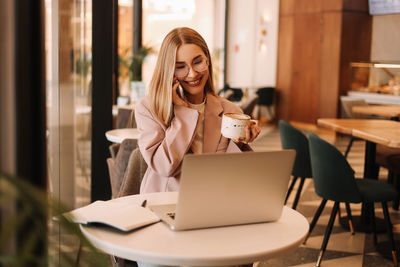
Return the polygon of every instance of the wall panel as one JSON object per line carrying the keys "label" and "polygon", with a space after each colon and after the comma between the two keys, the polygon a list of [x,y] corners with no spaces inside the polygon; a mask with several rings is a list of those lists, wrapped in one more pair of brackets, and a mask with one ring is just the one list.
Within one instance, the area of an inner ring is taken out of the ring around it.
{"label": "wall panel", "polygon": [[356,0],[352,2],[345,0],[332,1],[316,0],[282,0],[280,12],[279,47],[277,87],[280,95],[280,100],[278,106],[278,118],[313,123],[320,117],[337,117],[339,108],[339,95],[347,93],[349,80],[349,62],[356,60],[369,60],[370,40],[371,32],[370,17],[365,9],[368,0]]}
{"label": "wall panel", "polygon": [[[321,25],[320,23],[321,17],[319,13],[314,13],[312,14],[294,16],[294,26],[293,37],[294,41],[292,55],[292,67],[290,93],[290,119],[298,121],[311,122],[314,117],[314,114],[318,113],[318,102],[319,80],[320,71],[319,66],[320,57],[319,56],[321,47],[320,43],[321,29]],[[308,40],[306,42],[301,40]]]}

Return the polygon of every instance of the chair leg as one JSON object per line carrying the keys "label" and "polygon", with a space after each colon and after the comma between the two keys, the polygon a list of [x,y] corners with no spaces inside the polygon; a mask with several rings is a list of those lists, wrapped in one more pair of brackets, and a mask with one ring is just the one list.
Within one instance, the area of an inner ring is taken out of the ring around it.
{"label": "chair leg", "polygon": [[292,207],[295,211],[300,197],[301,193],[304,183],[305,179],[306,179],[305,177],[301,177],[301,179],[299,187],[296,194],[295,199],[292,206]]}
{"label": "chair leg", "polygon": [[[398,192],[400,192],[400,174],[395,173],[390,171],[389,173],[392,175],[393,183],[393,184]],[[393,201],[393,209],[395,210],[399,210],[399,200],[397,197],[397,199]]]}
{"label": "chair leg", "polygon": [[345,203],[346,209],[348,220],[349,226],[351,234],[354,235],[355,233],[354,227],[353,225],[351,212],[350,205],[348,202]]}
{"label": "chair leg", "polygon": [[309,231],[303,243],[304,244],[305,244],[311,234],[311,233],[317,222],[327,202],[326,198],[321,201],[321,203],[316,212],[310,225]]}
{"label": "chair leg", "polygon": [[390,170],[388,170],[388,183],[390,184],[394,184],[394,173]]}
{"label": "chair leg", "polygon": [[352,137],[351,138],[344,154],[345,158],[347,158],[348,153],[349,153],[353,143],[355,139],[356,138]]}
{"label": "chair leg", "polygon": [[270,116],[270,120],[272,121],[275,117],[273,110],[272,112],[272,107],[270,106],[266,106],[268,115]]}
{"label": "chair leg", "polygon": [[338,208],[340,202],[335,202],[329,221],[329,222],[326,229],[324,239],[321,248],[320,252],[316,265],[316,267],[320,267],[323,255],[326,249],[334,223],[336,215]]}
{"label": "chair leg", "polygon": [[83,241],[79,240],[79,245],[76,258],[74,266],[76,267],[79,266],[80,257],[82,249],[82,242]]}
{"label": "chair leg", "polygon": [[293,178],[288,190],[284,203],[286,206],[286,203],[292,190],[293,190],[293,188],[298,178],[299,177],[293,177]]}
{"label": "chair leg", "polygon": [[396,248],[393,236],[392,225],[391,223],[389,214],[387,204],[386,202],[382,202],[382,206],[385,220],[386,224],[387,231],[388,237],[392,247],[392,255],[394,266],[398,267],[398,262],[397,257]]}
{"label": "chair leg", "polygon": [[[371,218],[372,216],[371,220],[372,224],[373,238],[374,244],[376,247],[377,243],[378,245],[377,240],[376,223],[375,216],[375,211],[373,206],[371,212]],[[374,206],[374,202],[372,205]]]}

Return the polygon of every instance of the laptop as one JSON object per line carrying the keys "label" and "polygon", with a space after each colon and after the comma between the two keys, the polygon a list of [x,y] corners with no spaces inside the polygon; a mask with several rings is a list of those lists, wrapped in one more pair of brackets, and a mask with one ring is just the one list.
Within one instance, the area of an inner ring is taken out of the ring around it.
{"label": "laptop", "polygon": [[267,222],[278,220],[281,215],[295,156],[295,150],[282,150],[278,151],[208,154],[189,154],[184,157],[180,181],[180,188],[177,203],[172,205],[154,205],[148,207],[173,230],[184,230],[253,223]]}

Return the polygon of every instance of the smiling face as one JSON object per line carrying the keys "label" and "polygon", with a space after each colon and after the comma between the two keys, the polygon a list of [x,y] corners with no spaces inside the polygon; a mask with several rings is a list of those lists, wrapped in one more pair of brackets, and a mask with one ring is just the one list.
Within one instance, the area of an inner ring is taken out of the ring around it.
{"label": "smiling face", "polygon": [[209,72],[208,67],[201,71],[196,71],[196,69],[204,69],[197,67],[201,64],[204,64],[207,58],[202,49],[198,46],[194,44],[183,44],[177,49],[176,58],[176,62],[175,69],[176,71],[184,68],[188,68],[187,76],[181,77],[177,77],[185,92],[185,96],[189,102],[195,104],[199,104],[203,102],[204,98],[204,88],[209,76]]}

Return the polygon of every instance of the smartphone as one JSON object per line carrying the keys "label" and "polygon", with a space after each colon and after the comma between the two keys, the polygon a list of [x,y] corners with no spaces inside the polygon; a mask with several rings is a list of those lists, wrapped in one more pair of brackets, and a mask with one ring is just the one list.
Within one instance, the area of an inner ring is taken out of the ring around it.
{"label": "smartphone", "polygon": [[184,91],[181,85],[179,83],[177,92],[179,96],[183,99],[185,99],[184,92]]}

